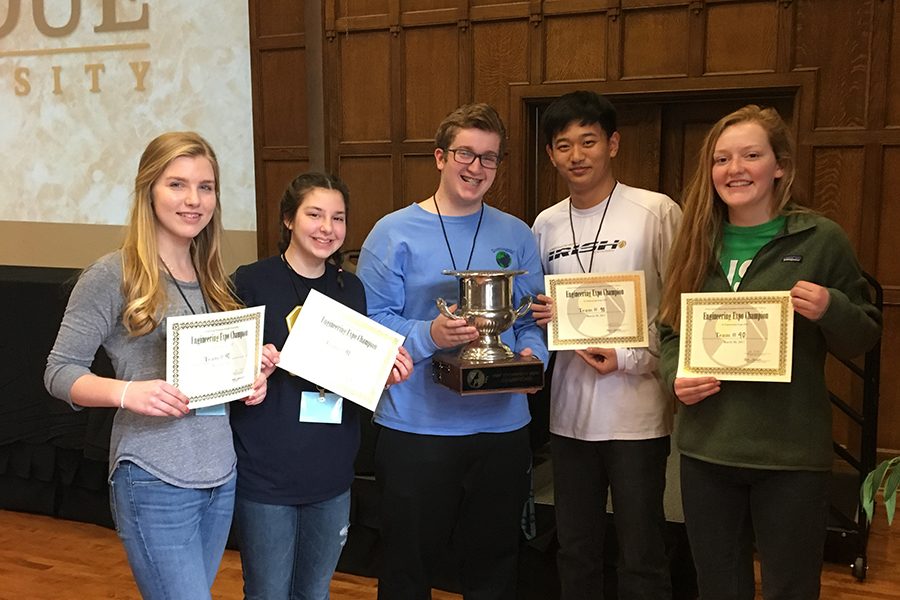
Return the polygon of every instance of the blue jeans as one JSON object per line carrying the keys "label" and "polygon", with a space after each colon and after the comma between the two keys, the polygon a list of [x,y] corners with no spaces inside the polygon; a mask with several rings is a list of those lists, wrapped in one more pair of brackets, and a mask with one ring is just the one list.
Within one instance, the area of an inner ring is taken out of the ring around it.
{"label": "blue jeans", "polygon": [[235,506],[244,581],[245,600],[328,600],[330,582],[348,535],[350,507],[350,489],[336,497],[315,503],[299,505],[273,505],[254,502],[238,497]]}
{"label": "blue jeans", "polygon": [[198,489],[182,488],[166,483],[129,461],[122,461],[112,474],[110,494],[112,513],[119,537],[123,541],[129,562],[139,590],[144,600],[201,600],[211,598],[210,590],[223,555],[232,520],[236,477],[218,487]]}

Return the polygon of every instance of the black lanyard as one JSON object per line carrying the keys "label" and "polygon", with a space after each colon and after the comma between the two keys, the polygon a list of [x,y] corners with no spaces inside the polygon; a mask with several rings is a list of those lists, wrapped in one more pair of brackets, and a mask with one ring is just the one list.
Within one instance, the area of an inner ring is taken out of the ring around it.
{"label": "black lanyard", "polygon": [[[193,316],[197,314],[188,300],[183,290],[175,277],[173,276],[171,271],[165,262],[160,259],[167,273],[172,280],[176,288]],[[202,286],[200,291],[205,313],[209,313],[209,309],[202,291]]]}
{"label": "black lanyard", "polygon": [[569,217],[573,243],[573,248],[576,259],[581,269],[582,273],[588,272],[592,272],[592,267],[598,239],[611,201],[618,182],[616,181],[607,199],[595,237],[593,246],[591,250],[591,257],[588,269],[589,270],[585,271],[583,264],[580,259],[579,252],[579,248],[576,239],[572,214],[572,208],[571,197],[569,201]]}
{"label": "black lanyard", "polygon": [[[442,231],[454,271],[458,269],[457,268],[443,220],[436,200],[436,196],[434,194],[432,197],[439,219]],[[484,204],[482,200],[479,218],[473,238],[470,252],[465,270],[468,271],[471,265],[471,261],[473,256],[476,243],[483,217],[484,211]]]}

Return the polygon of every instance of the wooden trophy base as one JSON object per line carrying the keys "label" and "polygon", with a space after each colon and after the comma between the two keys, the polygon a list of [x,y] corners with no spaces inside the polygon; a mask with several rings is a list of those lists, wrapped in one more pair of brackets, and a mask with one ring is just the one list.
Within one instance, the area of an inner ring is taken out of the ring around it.
{"label": "wooden trophy base", "polygon": [[433,380],[463,395],[470,395],[509,392],[519,392],[541,388],[544,384],[544,365],[538,358],[531,356],[518,356],[493,362],[474,362],[461,360],[455,353],[441,353],[433,356],[432,363]]}

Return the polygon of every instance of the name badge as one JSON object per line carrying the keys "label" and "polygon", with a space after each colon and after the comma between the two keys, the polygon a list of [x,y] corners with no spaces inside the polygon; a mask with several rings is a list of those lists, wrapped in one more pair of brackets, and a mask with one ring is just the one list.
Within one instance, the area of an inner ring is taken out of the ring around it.
{"label": "name badge", "polygon": [[195,409],[195,414],[198,416],[225,416],[226,414],[225,404],[219,404]]}
{"label": "name badge", "polygon": [[333,393],[305,391],[301,393],[299,421],[302,422],[321,423],[340,424],[342,419],[342,407],[343,397]]}

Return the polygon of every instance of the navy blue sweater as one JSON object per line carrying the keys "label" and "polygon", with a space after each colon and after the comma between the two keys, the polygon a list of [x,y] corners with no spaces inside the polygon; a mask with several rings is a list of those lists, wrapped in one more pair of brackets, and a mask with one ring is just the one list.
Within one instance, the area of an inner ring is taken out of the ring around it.
{"label": "navy blue sweater", "polygon": [[[346,399],[343,403],[343,418],[340,424],[302,423],[298,421],[301,392],[317,390],[314,384],[277,368],[269,379],[266,399],[262,404],[248,407],[240,403],[232,404],[231,421],[238,464],[237,494],[250,501],[269,504],[294,505],[317,502],[332,498],[350,489],[354,474],[353,464],[359,447],[359,411],[367,412]],[[278,255],[239,268],[234,275],[238,295],[247,306],[265,305],[264,343],[271,343],[280,351],[288,335],[285,317],[296,305],[304,303],[311,287],[361,313],[366,314],[365,292],[361,283],[352,273],[343,272],[343,288],[338,285],[336,268],[328,263],[324,276],[314,280],[303,278],[292,272]]]}

